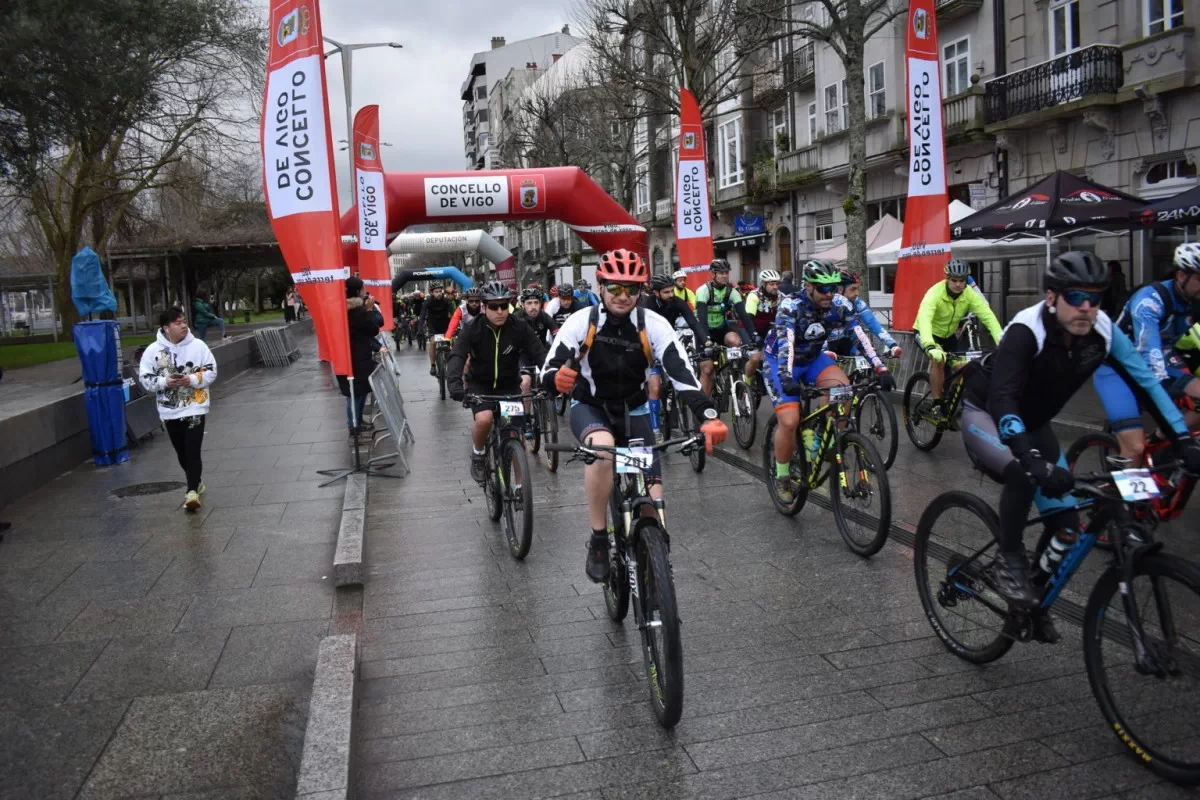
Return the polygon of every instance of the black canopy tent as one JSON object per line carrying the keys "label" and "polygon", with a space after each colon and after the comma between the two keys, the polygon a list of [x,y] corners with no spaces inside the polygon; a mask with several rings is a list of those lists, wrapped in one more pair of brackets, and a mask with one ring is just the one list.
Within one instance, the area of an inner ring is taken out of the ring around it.
{"label": "black canopy tent", "polygon": [[1192,225],[1200,225],[1200,185],[1176,195],[1159,200],[1137,214],[1134,220],[1146,227],[1180,227]]}

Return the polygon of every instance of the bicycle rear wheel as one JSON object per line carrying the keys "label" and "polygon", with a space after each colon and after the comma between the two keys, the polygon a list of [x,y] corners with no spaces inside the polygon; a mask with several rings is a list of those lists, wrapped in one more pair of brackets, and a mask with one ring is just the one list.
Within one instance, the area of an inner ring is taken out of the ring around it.
{"label": "bicycle rear wheel", "polygon": [[[692,410],[684,403],[678,401],[679,426],[682,433],[691,434],[698,431],[698,427],[695,422]],[[706,452],[704,447],[698,447],[691,450],[689,454],[689,461],[694,471],[698,473],[703,472],[706,462]]]}
{"label": "bicycle rear wheel", "polygon": [[917,588],[925,614],[934,631],[950,652],[971,663],[986,663],[1001,658],[1013,644],[1013,640],[1001,632],[1008,615],[1006,601],[983,583],[980,575],[1000,530],[997,513],[980,497],[961,491],[951,491],[936,497],[922,514],[915,537],[914,566]]}
{"label": "bicycle rear wheel", "polygon": [[1121,577],[1113,568],[1101,575],[1089,598],[1084,619],[1084,660],[1092,689],[1101,710],[1119,739],[1125,743],[1139,761],[1160,776],[1181,784],[1200,784],[1200,567],[1175,556],[1153,555],[1138,560],[1127,586],[1131,597],[1136,598],[1138,620],[1143,632],[1143,643],[1163,670],[1152,674],[1136,666]]}
{"label": "bicycle rear wheel", "polygon": [[528,553],[532,543],[533,525],[533,504],[532,483],[523,443],[515,439],[509,439],[502,447],[501,473],[503,490],[503,525],[510,552],[515,559],[522,560]]}
{"label": "bicycle rear wheel", "polygon": [[493,522],[499,521],[504,509],[503,495],[499,478],[496,460],[500,455],[489,443],[486,456],[485,476],[483,488],[489,517]]}
{"label": "bicycle rear wheel", "polygon": [[439,352],[435,357],[437,378],[439,391],[439,396],[441,400],[446,400],[446,359],[443,353]]}
{"label": "bicycle rear wheel", "polygon": [[890,529],[890,489],[884,461],[874,446],[866,437],[854,432],[847,432],[838,437],[841,459],[840,469],[836,466],[830,471],[829,490],[833,514],[840,533],[849,548],[858,555],[868,557],[878,552],[886,543]]}
{"label": "bicycle rear wheel", "polygon": [[733,425],[735,437],[740,447],[749,450],[753,445],[757,428],[757,422],[751,388],[744,380],[738,380],[734,386],[733,409]]}
{"label": "bicycle rear wheel", "polygon": [[871,391],[863,396],[858,407],[855,421],[858,432],[870,440],[883,458],[884,468],[889,469],[894,464],[898,449],[898,424],[894,408],[889,397],[881,392]]}
{"label": "bicycle rear wheel", "polygon": [[940,441],[942,434],[941,428],[928,418],[928,410],[932,402],[930,378],[928,372],[915,372],[907,381],[904,393],[902,410],[906,431],[910,439],[917,448],[926,451],[934,449]]}
{"label": "bicycle rear wheel", "polygon": [[[554,410],[552,402],[549,398],[544,398],[538,402],[538,413],[541,418],[541,425],[547,445],[558,443],[558,418]],[[551,472],[556,472],[559,461],[559,454],[548,447],[543,450],[542,456],[547,469]]]}
{"label": "bicycle rear wheel", "polygon": [[677,724],[682,714],[684,683],[682,646],[675,592],[665,540],[657,520],[645,520],[638,527],[637,564],[639,590],[637,594],[642,632],[644,662],[646,667],[653,709],[661,726],[670,729]]}

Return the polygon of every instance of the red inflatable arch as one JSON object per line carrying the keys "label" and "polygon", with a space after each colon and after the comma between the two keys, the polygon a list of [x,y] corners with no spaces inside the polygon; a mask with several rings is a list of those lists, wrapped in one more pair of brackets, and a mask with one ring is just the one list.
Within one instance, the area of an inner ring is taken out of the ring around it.
{"label": "red inflatable arch", "polygon": [[[538,169],[423,173],[385,173],[385,188],[388,235],[401,232],[413,224],[551,219],[562,221],[598,252],[621,248],[632,249],[648,259],[647,235],[643,226],[578,167],[555,167]],[[358,233],[357,207],[344,213],[341,223],[342,234]],[[357,264],[357,243],[343,241],[345,264]]]}

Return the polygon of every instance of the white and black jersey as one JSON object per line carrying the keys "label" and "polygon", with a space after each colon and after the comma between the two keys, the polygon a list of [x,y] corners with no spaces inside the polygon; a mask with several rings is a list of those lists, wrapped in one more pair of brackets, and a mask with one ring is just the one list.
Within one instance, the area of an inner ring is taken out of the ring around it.
{"label": "white and black jersey", "polygon": [[577,381],[572,397],[580,402],[619,412],[640,406],[647,401],[646,380],[651,365],[646,358],[638,328],[639,316],[647,338],[653,359],[661,363],[664,374],[672,383],[678,396],[699,414],[713,405],[701,390],[683,347],[670,323],[660,315],[645,308],[624,317],[609,316],[602,306],[597,309],[584,308],[568,317],[554,338],[543,368],[543,384],[552,392],[557,369],[577,355],[587,338],[593,310],[597,311],[595,335],[578,368],[581,380]]}

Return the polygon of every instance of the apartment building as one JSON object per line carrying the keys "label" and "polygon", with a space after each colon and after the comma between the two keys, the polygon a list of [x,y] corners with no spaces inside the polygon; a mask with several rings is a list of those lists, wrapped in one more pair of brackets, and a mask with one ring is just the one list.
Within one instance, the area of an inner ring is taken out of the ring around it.
{"label": "apartment building", "polygon": [[[1200,47],[1192,28],[1200,17],[1200,0],[937,0],[949,195],[979,209],[1062,168],[1111,187],[1152,200],[1195,186],[1200,155]],[[844,240],[848,147],[845,72],[830,47],[795,36],[756,56],[768,69],[757,69],[738,98],[720,107],[708,130],[715,247],[733,265],[735,279],[753,280],[762,268],[788,269]],[[868,223],[888,214],[903,220],[907,179],[903,44],[904,16],[868,43],[865,73]],[[639,175],[634,212],[651,230],[651,261],[656,270],[670,270],[674,261],[672,187],[677,131],[669,120],[646,132],[652,151]],[[1184,231],[1168,233],[1078,237],[1070,246],[1093,248],[1102,258],[1122,261],[1131,282],[1161,271]],[[1033,261],[974,265],[993,305],[1011,315],[1037,294],[1041,266]],[[874,307],[889,308],[895,268],[873,267],[866,271]],[[819,2],[800,4],[797,14],[820,14]]]}

